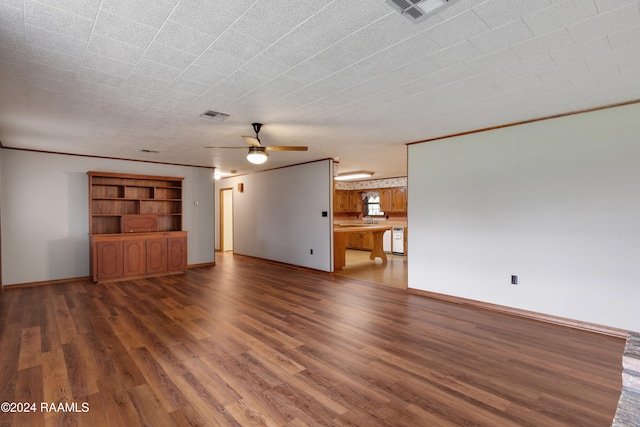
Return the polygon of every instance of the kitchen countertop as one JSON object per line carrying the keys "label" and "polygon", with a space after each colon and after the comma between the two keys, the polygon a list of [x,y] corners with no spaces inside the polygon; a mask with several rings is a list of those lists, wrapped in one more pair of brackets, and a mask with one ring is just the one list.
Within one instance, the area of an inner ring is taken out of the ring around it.
{"label": "kitchen countertop", "polygon": [[407,227],[407,221],[389,220],[384,220],[372,223],[363,222],[362,220],[338,220],[334,222],[334,227],[359,226],[378,226],[401,227]]}
{"label": "kitchen countertop", "polygon": [[364,231],[373,232],[390,230],[392,227],[391,225],[369,224],[362,224],[358,225],[354,224],[354,225],[348,224],[350,225],[342,225],[334,227],[334,233],[341,233],[362,232]]}

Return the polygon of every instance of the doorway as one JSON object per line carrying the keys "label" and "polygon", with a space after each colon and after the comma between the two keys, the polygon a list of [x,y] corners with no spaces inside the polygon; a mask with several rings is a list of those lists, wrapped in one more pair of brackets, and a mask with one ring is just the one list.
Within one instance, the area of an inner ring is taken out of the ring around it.
{"label": "doorway", "polygon": [[220,252],[233,252],[233,188],[224,188],[220,190]]}

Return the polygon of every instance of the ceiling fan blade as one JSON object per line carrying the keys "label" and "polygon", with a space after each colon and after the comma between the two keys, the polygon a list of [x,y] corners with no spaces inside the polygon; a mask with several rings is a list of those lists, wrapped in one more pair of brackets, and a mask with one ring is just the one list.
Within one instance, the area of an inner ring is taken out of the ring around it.
{"label": "ceiling fan blade", "polygon": [[213,148],[230,149],[247,149],[247,147],[239,146],[204,146],[204,148]]}
{"label": "ceiling fan blade", "polygon": [[309,147],[305,146],[267,146],[266,149],[272,151],[307,151]]}
{"label": "ceiling fan blade", "polygon": [[260,147],[261,145],[259,140],[257,137],[245,136],[241,136],[247,144],[251,145],[252,146]]}

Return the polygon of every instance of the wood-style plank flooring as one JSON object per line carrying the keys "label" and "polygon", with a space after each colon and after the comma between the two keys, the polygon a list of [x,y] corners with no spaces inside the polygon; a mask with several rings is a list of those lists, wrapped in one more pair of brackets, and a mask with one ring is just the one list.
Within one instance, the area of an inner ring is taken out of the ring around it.
{"label": "wood-style plank flooring", "polygon": [[[217,267],[192,269],[183,275],[98,285],[80,282],[4,291],[0,307],[0,402],[37,403],[35,413],[0,413],[0,426],[74,426],[320,426],[610,426],[621,389],[621,357],[624,340],[493,313],[408,294],[403,290],[368,284],[342,277],[230,254],[216,254]],[[68,411],[41,411],[41,402],[66,404]]]}

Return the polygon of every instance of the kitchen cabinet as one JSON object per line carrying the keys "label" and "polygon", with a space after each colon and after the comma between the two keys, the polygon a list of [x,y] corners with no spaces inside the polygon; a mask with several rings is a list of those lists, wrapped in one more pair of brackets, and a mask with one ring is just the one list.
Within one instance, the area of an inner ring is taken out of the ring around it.
{"label": "kitchen cabinet", "polygon": [[334,212],[341,213],[350,213],[363,212],[363,204],[360,191],[350,190],[335,190],[334,195]]}
{"label": "kitchen cabinet", "polygon": [[407,187],[396,187],[392,189],[392,212],[407,212]]}
{"label": "kitchen cabinet", "polygon": [[407,212],[407,191],[406,187],[395,187],[391,188],[379,189],[380,201],[380,210],[386,213]]}
{"label": "kitchen cabinet", "polygon": [[390,188],[379,189],[380,210],[385,213],[392,212],[392,189]]}
{"label": "kitchen cabinet", "polygon": [[362,198],[362,194],[360,190],[353,190],[349,192],[349,212],[363,213],[364,206]]}
{"label": "kitchen cabinet", "polygon": [[373,238],[373,234],[369,232],[354,232],[348,234],[348,239],[347,246],[349,249],[368,250],[372,250],[374,245]]}
{"label": "kitchen cabinet", "polygon": [[334,212],[348,212],[349,204],[349,196],[350,190],[335,190],[334,195]]}

